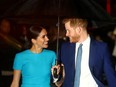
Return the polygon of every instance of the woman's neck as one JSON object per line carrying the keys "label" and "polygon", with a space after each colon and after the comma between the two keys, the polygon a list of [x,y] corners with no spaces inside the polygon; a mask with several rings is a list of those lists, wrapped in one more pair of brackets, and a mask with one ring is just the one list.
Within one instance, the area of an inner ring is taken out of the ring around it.
{"label": "woman's neck", "polygon": [[38,48],[34,46],[32,46],[30,50],[34,53],[41,53],[43,49],[42,48]]}

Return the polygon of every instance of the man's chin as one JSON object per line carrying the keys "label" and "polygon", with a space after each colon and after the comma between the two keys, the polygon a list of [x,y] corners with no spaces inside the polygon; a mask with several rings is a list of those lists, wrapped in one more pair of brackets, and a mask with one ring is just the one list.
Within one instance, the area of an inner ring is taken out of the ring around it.
{"label": "man's chin", "polygon": [[74,42],[70,40],[70,43],[72,43]]}
{"label": "man's chin", "polygon": [[70,37],[69,39],[70,43],[73,43],[73,41]]}
{"label": "man's chin", "polygon": [[76,43],[76,41],[70,40],[70,43]]}

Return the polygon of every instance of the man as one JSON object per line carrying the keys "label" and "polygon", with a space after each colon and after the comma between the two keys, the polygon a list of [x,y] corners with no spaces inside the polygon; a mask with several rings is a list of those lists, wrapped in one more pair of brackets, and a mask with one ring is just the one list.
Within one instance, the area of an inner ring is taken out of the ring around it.
{"label": "man", "polygon": [[90,36],[87,31],[87,27],[88,23],[87,20],[83,19],[74,18],[70,18],[68,19],[64,19],[63,23],[65,24],[66,34],[67,37],[69,37],[70,43],[69,42],[63,43],[59,53],[59,59],[64,66],[65,74],[64,81],[62,85],[64,87],[77,87],[79,86],[74,86],[76,70],[78,71],[77,67],[76,66],[76,58],[78,50],[79,44],[82,44],[82,51],[81,68],[79,87],[105,87],[103,83],[104,76],[105,74],[108,83],[108,87],[116,87],[116,74],[112,67],[111,60],[111,56],[108,50],[107,44],[106,43],[97,41],[90,37]]}

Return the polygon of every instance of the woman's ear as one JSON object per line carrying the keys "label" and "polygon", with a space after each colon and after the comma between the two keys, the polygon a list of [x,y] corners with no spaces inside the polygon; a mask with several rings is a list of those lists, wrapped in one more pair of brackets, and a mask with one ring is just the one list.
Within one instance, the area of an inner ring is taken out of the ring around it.
{"label": "woman's ear", "polygon": [[31,39],[31,41],[34,45],[36,42],[36,40],[35,39]]}

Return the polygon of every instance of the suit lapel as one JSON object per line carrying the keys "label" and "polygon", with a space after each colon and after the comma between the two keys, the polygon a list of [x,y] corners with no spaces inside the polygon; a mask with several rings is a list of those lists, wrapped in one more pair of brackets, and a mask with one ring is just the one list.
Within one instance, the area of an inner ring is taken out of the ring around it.
{"label": "suit lapel", "polygon": [[96,61],[97,63],[99,59],[96,58],[100,58],[95,56],[97,56],[96,51],[97,47],[96,42],[95,40],[91,39],[90,46],[90,51],[89,55],[90,53],[89,60],[89,67],[93,77],[96,82],[97,82],[98,86],[99,87],[104,87],[104,86],[98,79],[95,75],[94,75],[96,71],[94,73],[94,67],[99,67],[95,65],[96,63]]}
{"label": "suit lapel", "polygon": [[91,71],[93,71],[93,67],[95,62],[95,58],[94,60],[96,54],[95,47],[94,39],[93,41],[91,38],[90,46],[89,59],[89,66]]}

